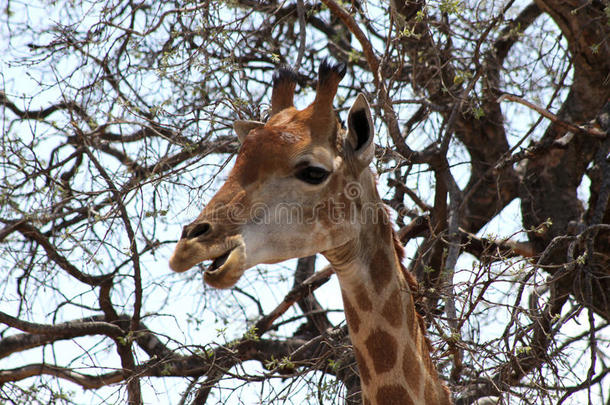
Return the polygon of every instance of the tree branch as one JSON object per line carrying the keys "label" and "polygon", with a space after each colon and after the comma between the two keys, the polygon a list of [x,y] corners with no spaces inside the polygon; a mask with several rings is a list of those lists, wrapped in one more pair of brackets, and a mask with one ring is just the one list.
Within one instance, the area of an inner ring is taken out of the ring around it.
{"label": "tree branch", "polygon": [[33,376],[48,375],[67,380],[79,385],[86,389],[95,389],[120,382],[124,380],[123,372],[119,371],[97,376],[90,375],[79,373],[67,368],[46,364],[31,364],[26,366],[5,370],[0,370],[0,384],[8,382],[13,382],[22,380]]}
{"label": "tree branch", "polygon": [[18,107],[6,96],[5,92],[0,90],[0,105],[3,105],[20,118],[26,120],[41,120],[45,119],[50,115],[58,111],[65,110],[74,112],[82,118],[85,122],[89,122],[90,119],[85,110],[75,102],[67,102],[63,101],[45,108],[37,110],[22,110]]}
{"label": "tree branch", "polygon": [[288,292],[281,303],[270,313],[259,320],[255,325],[255,332],[259,337],[270,328],[274,321],[286,312],[290,307],[303,298],[328,281],[333,273],[333,270],[331,266],[326,266],[325,268],[315,273],[300,284],[294,287]]}
{"label": "tree branch", "polygon": [[[308,322],[305,326],[312,328],[318,333],[322,333],[332,326],[325,314],[322,307],[315,297],[312,291],[297,301],[297,303],[303,313],[307,318]],[[299,259],[297,263],[297,268],[295,272],[294,279],[293,288],[297,288],[313,275],[315,268],[315,261],[316,255]]]}
{"label": "tree branch", "polygon": [[[12,354],[58,341],[72,339],[78,337],[96,335],[104,335],[113,338],[124,336],[129,328],[130,315],[118,315],[113,323],[106,322],[103,315],[89,317],[53,325],[52,329],[47,325],[29,324],[30,328],[27,332],[8,336],[0,339],[0,359]],[[167,358],[174,356],[174,352],[165,346],[154,333],[147,328],[144,324],[140,323],[134,338],[138,344],[150,357]],[[36,327],[40,331],[47,331],[44,333],[33,333],[31,327]],[[101,324],[104,328],[109,327],[110,334],[98,328]],[[18,325],[16,318],[6,320]],[[21,330],[26,330],[13,325],[9,325]],[[89,326],[80,327],[86,324]]]}
{"label": "tree branch", "polygon": [[76,336],[95,335],[104,335],[115,339],[124,336],[125,332],[120,327],[106,322],[96,321],[89,322],[81,321],[74,321],[53,325],[41,324],[24,321],[0,311],[0,322],[17,329],[36,335],[44,335],[69,338]]}

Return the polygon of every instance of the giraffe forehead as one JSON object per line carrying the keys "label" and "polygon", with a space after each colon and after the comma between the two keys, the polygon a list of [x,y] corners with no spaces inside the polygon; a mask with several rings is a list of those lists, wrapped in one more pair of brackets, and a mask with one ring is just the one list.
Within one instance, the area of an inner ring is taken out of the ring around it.
{"label": "giraffe forehead", "polygon": [[255,158],[261,160],[281,157],[281,161],[289,161],[297,154],[311,143],[311,138],[309,130],[305,127],[292,125],[270,126],[267,124],[265,127],[256,129],[250,132],[244,141],[238,155],[238,160]]}
{"label": "giraffe forehead", "polygon": [[230,176],[231,180],[239,182],[242,188],[263,180],[274,173],[281,176],[286,175],[292,170],[293,160],[308,147],[307,134],[287,130],[286,128],[268,128],[264,127],[251,131],[245,139],[240,149]]}
{"label": "giraffe forehead", "polygon": [[325,143],[329,141],[333,142],[336,134],[340,128],[340,123],[336,114],[317,114],[313,103],[303,110],[298,110],[294,107],[287,108],[272,116],[264,127],[268,128],[273,127],[277,128],[284,127],[289,133],[304,134],[314,143]]}
{"label": "giraffe forehead", "polygon": [[256,182],[262,181],[272,175],[286,176],[292,173],[297,165],[310,164],[317,164],[331,170],[336,166],[335,157],[328,143],[319,142],[311,137],[309,129],[298,125],[288,125],[275,127],[267,126],[254,130],[246,137],[239,151],[232,174],[233,180],[237,180],[243,187]]}

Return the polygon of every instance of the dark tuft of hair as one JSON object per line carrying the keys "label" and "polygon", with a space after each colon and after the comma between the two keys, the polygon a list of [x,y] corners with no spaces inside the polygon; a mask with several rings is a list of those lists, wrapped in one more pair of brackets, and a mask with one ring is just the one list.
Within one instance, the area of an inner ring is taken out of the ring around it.
{"label": "dark tuft of hair", "polygon": [[282,65],[275,70],[272,78],[274,86],[286,81],[296,83],[298,78],[296,72],[290,67],[286,65]]}
{"label": "dark tuft of hair", "polygon": [[[402,262],[405,256],[404,247],[397,233],[392,228],[393,242],[394,248],[398,259],[400,270],[405,278],[406,281],[413,300],[416,319],[422,332],[424,341],[429,351],[432,352],[433,348],[431,343],[427,335],[427,327],[422,313],[423,299],[418,282],[414,275],[408,270],[405,267]],[[424,360],[428,369],[432,370],[434,366],[430,358],[428,356],[426,361]],[[386,213],[390,214],[387,206],[386,206]]]}
{"label": "dark tuft of hair", "polygon": [[347,64],[342,62],[338,62],[334,64],[330,62],[328,58],[325,58],[321,63],[319,69],[319,79],[322,83],[329,78],[333,74],[337,75],[339,78],[343,78],[345,76],[347,69]]}

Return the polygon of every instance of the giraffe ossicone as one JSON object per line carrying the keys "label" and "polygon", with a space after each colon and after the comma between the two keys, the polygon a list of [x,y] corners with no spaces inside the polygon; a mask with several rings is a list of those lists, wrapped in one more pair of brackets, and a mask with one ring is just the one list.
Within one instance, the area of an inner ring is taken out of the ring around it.
{"label": "giraffe ossicone", "polygon": [[346,129],[342,128],[333,109],[333,100],[347,67],[343,64],[331,64],[325,61],[320,65],[315,100],[303,110],[295,109],[293,101],[297,75],[289,69],[279,69],[273,77],[271,116],[267,122],[237,121],[234,128],[242,144],[226,181],[193,222],[185,226],[170,261],[170,268],[180,273],[203,261],[212,261],[204,272],[204,280],[213,287],[228,288],[235,284],[247,269],[262,263],[273,263],[320,253],[327,257],[338,277],[349,331],[360,373],[363,403],[381,405],[404,404],[451,404],[449,392],[439,378],[430,358],[430,348],[421,319],[416,313],[411,293],[416,286],[415,278],[402,267],[402,247],[397,240],[385,207],[376,189],[376,179],[369,166],[374,156],[374,126],[369,105],[364,95],[358,95],[348,113]]}

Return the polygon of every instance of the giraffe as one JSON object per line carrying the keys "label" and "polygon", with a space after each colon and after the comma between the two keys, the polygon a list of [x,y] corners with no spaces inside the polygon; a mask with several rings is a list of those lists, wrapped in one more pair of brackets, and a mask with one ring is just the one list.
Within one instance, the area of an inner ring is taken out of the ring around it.
{"label": "giraffe", "polygon": [[213,287],[228,288],[235,284],[246,269],[261,263],[273,263],[320,253],[330,262],[338,278],[349,332],[360,374],[363,404],[389,405],[398,404],[451,404],[450,393],[439,378],[430,358],[430,347],[422,320],[415,310],[412,292],[417,286],[415,279],[402,265],[403,251],[376,188],[376,177],[368,167],[374,157],[373,122],[369,105],[364,95],[359,94],[348,112],[347,129],[342,128],[333,109],[333,100],[346,70],[346,64],[334,64],[324,61],[319,68],[315,100],[306,108],[298,111],[293,104],[296,76],[290,69],[282,68],[274,73],[270,118],[266,123],[251,121],[235,121],[234,128],[242,145],[226,181],[195,220],[184,227],[169,263],[175,272],[182,272],[203,261],[212,261],[204,272],[204,280]]}

